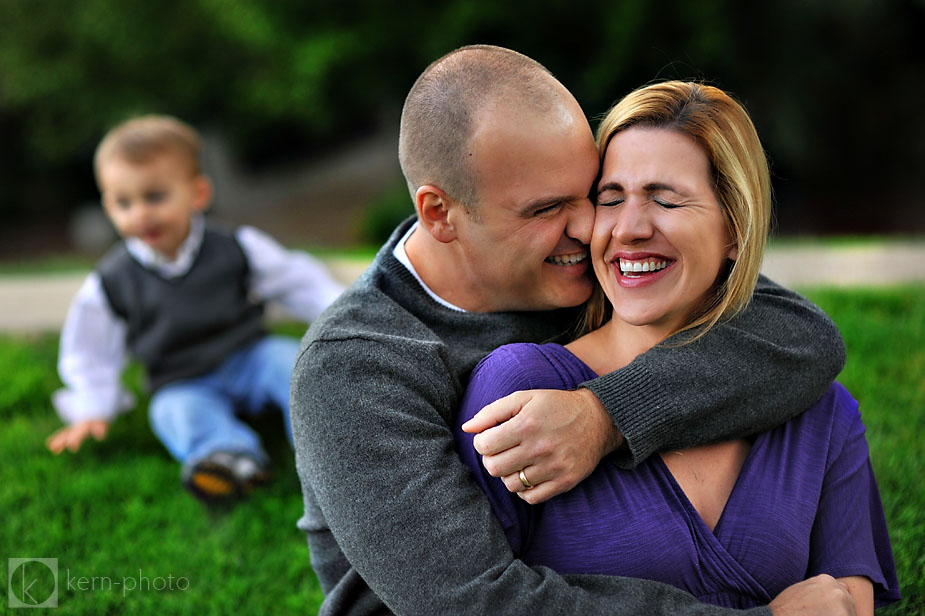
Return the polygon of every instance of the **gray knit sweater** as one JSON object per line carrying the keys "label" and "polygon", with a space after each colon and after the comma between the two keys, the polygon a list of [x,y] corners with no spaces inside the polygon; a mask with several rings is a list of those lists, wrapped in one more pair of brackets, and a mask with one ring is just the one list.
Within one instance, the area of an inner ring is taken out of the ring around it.
{"label": "gray knit sweater", "polygon": [[[307,332],[293,375],[291,411],[297,466],[304,492],[305,512],[298,526],[307,533],[312,562],[326,596],[321,614],[585,614],[726,614],[734,611],[702,604],[683,591],[655,582],[615,577],[559,575],[546,568],[530,568],[514,557],[488,502],[456,455],[450,424],[470,372],[478,360],[498,345],[518,341],[546,341],[566,332],[576,314],[572,309],[547,313],[459,313],[435,303],[391,252],[412,221],[401,224],[367,271]],[[775,426],[816,401],[844,365],[844,346],[835,325],[808,301],[763,279],[749,308],[732,322],[716,328],[698,342],[672,350],[654,349],[625,368],[588,384],[608,409],[629,444],[616,463],[634,465],[656,450],[691,446],[722,438],[745,436]],[[765,607],[747,613],[770,614]]]}

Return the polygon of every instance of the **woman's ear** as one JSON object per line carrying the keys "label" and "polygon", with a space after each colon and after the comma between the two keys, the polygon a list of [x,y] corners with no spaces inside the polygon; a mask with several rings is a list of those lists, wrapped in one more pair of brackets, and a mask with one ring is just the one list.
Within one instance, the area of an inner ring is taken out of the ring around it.
{"label": "woman's ear", "polygon": [[418,188],[415,194],[415,206],[419,221],[432,237],[443,243],[447,243],[456,239],[456,229],[450,218],[450,212],[452,205],[451,200],[444,191],[434,185],[425,185]]}
{"label": "woman's ear", "polygon": [[738,259],[738,248],[737,244],[733,244],[730,248],[728,253],[727,258],[734,261]]}

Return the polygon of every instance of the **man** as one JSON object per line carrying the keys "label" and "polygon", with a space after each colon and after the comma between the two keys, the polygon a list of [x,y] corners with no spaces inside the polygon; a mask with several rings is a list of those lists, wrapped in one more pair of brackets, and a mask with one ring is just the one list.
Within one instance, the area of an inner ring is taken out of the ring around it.
{"label": "man", "polygon": [[[543,341],[565,333],[592,287],[586,259],[594,213],[589,197],[598,171],[598,157],[587,121],[571,94],[542,67],[518,53],[485,45],[460,49],[433,63],[413,86],[403,109],[399,154],[418,217],[401,224],[370,268],[307,333],[293,377],[292,416],[297,462],[307,509],[299,525],[307,532],[313,565],[326,595],[323,614],[564,614],[719,614],[727,611],[702,604],[682,591],[649,581],[593,576],[560,576],[545,568],[532,569],[514,557],[486,499],[456,456],[450,424],[472,366],[492,348],[512,341]],[[691,345],[671,350],[659,349],[576,392],[533,392],[490,410],[472,429],[482,430],[514,414],[513,419],[479,434],[487,468],[533,503],[570,488],[608,454],[630,467],[657,449],[685,447],[715,439],[751,434],[778,424],[815,401],[842,367],[845,352],[835,326],[808,302],[766,281],[745,313]],[[802,606],[851,613],[846,591],[824,576],[794,586],[777,598],[776,616]]]}

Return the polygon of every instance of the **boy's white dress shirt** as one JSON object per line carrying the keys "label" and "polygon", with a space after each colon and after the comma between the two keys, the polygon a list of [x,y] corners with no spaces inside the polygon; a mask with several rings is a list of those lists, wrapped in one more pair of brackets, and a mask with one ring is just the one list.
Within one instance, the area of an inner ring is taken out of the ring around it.
{"label": "boy's white dress shirt", "polygon": [[[58,369],[66,388],[54,392],[52,401],[62,420],[69,424],[91,419],[112,420],[117,414],[131,409],[135,404],[134,396],[122,386],[121,378],[128,356],[126,344],[127,325],[112,310],[106,298],[99,275],[94,271],[88,275],[71,304],[61,335]],[[270,236],[252,227],[242,226],[236,230],[235,236],[249,264],[251,292],[256,300],[279,303],[294,317],[307,322],[314,320],[344,289],[321,262],[304,252],[287,250]],[[129,253],[141,264],[167,278],[179,277],[187,273],[193,265],[204,236],[205,220],[200,214],[191,220],[190,233],[179,249],[176,259],[170,260],[136,238],[128,238],[125,243]]]}

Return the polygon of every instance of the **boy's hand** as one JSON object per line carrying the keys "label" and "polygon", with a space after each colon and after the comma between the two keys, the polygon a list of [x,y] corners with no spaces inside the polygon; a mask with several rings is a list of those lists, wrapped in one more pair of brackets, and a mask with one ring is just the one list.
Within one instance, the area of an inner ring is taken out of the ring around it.
{"label": "boy's hand", "polygon": [[103,440],[108,432],[109,424],[107,420],[98,419],[85,421],[61,428],[52,434],[46,441],[46,445],[53,454],[60,454],[65,448],[75,453],[87,437],[91,435],[98,441]]}

